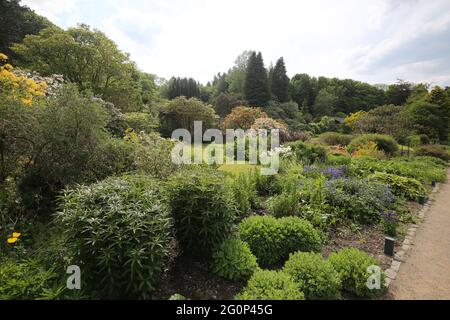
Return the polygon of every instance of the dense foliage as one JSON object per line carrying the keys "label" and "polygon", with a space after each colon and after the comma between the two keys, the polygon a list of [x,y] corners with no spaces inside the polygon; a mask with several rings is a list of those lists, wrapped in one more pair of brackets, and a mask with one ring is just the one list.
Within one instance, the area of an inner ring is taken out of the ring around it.
{"label": "dense foliage", "polygon": [[324,260],[321,254],[297,252],[298,253],[291,254],[289,259],[284,266],[283,271],[290,275],[299,285],[300,291],[304,292],[306,300],[325,300],[338,299],[340,296],[341,282],[339,274],[334,269],[330,262]]}
{"label": "dense foliage", "polygon": [[277,263],[281,263],[288,258],[290,253],[297,251],[303,251],[307,252],[320,250],[322,241],[319,233],[308,221],[295,217],[276,218],[269,216],[257,216],[244,219],[239,226],[239,236],[243,241],[248,243],[253,254],[258,258],[258,262],[263,266],[269,266]]}
{"label": "dense foliage", "polygon": [[83,271],[83,287],[88,288],[94,296],[118,298],[148,298],[155,288],[155,284],[171,251],[170,247],[172,220],[169,213],[169,206],[159,182],[145,176],[126,176],[119,178],[111,178],[93,185],[83,186],[70,190],[66,190],[61,198],[62,202],[61,208],[57,215],[57,222],[63,231],[66,238],[66,245],[71,251],[71,263],[80,266]]}
{"label": "dense foliage", "polygon": [[213,255],[213,271],[221,277],[232,280],[248,280],[258,268],[257,259],[251,252],[248,244],[238,239],[226,239],[219,247]]}
{"label": "dense foliage", "polygon": [[219,171],[207,168],[200,167],[188,170],[184,170],[171,177],[168,183],[170,195],[170,201],[175,224],[176,235],[185,254],[201,255],[206,258],[211,256],[213,250],[225,240],[230,235],[233,221],[236,213],[232,196],[224,182],[225,176]]}
{"label": "dense foliage", "polygon": [[275,271],[262,270],[254,273],[248,282],[248,283],[241,293],[236,296],[236,299],[241,300],[304,300],[304,294],[298,289],[298,285],[290,276],[283,272]]}

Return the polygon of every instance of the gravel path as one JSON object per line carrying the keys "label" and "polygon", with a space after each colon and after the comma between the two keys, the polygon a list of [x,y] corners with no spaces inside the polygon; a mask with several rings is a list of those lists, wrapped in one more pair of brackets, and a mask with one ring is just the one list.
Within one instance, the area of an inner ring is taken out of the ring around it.
{"label": "gravel path", "polygon": [[450,299],[450,184],[448,180],[445,184],[442,184],[439,191],[435,196],[430,208],[426,213],[424,221],[420,224],[413,242],[414,244],[406,255],[406,260],[401,265],[400,270],[395,281],[392,282],[390,289],[391,294],[394,299]]}

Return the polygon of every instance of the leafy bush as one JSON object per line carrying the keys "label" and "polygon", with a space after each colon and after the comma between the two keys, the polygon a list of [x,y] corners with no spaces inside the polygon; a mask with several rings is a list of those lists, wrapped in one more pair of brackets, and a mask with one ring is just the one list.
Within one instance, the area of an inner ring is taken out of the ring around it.
{"label": "leafy bush", "polygon": [[430,157],[397,158],[390,160],[383,160],[367,157],[353,158],[349,170],[355,175],[365,177],[372,173],[379,172],[384,172],[417,179],[419,181],[428,183],[445,181],[446,177],[446,164],[441,159]]}
{"label": "leafy bush", "polygon": [[439,145],[423,145],[423,146],[416,148],[414,152],[416,156],[429,156],[438,158],[443,160],[446,161],[450,160],[450,155],[448,151],[443,146]]}
{"label": "leafy bush", "polygon": [[257,198],[258,196],[256,188],[256,182],[254,179],[254,175],[246,173],[240,173],[236,178],[232,179],[229,183],[230,188],[235,202],[238,215],[239,218],[244,218],[250,215],[252,211],[252,209],[257,207],[258,200]]}
{"label": "leafy bush", "polygon": [[235,209],[232,195],[224,182],[226,177],[222,172],[207,168],[197,167],[188,170],[184,170],[179,172],[170,178],[168,184],[170,192],[170,199],[172,211],[175,222],[175,227],[176,235],[181,247],[188,253],[198,254],[210,256],[213,249],[230,236],[233,221],[235,218]]}
{"label": "leafy bush", "polygon": [[29,260],[22,262],[18,262],[9,258],[0,260],[0,300],[30,300],[43,298],[46,294],[47,290],[51,289],[54,285],[55,275],[51,269],[47,271],[37,260]]}
{"label": "leafy bush", "polygon": [[352,153],[357,150],[362,146],[366,145],[367,143],[372,142],[376,143],[377,147],[388,155],[393,155],[398,152],[398,145],[396,141],[391,137],[387,135],[375,134],[364,134],[366,135],[361,135],[352,140],[348,147],[349,152]]}
{"label": "leafy bush", "polygon": [[341,250],[337,253],[333,253],[329,256],[328,260],[339,274],[342,282],[342,286],[345,291],[352,293],[359,297],[370,298],[378,296],[384,291],[384,273],[381,271],[380,289],[369,289],[367,286],[368,278],[372,275],[368,271],[368,266],[378,266],[378,262],[373,258],[364,252],[354,248],[346,248]]}
{"label": "leafy bush", "polygon": [[426,195],[427,191],[421,182],[413,178],[404,177],[393,174],[390,174],[382,172],[378,172],[367,177],[371,180],[377,181],[381,183],[385,184],[389,186],[391,190],[396,196],[403,197],[410,200],[417,200],[421,197]]}
{"label": "leafy bush", "polygon": [[384,151],[378,149],[378,147],[376,143],[372,141],[370,141],[365,144],[360,146],[352,153],[352,157],[362,157],[366,156],[371,157],[382,159],[386,158]]}
{"label": "leafy bush", "polygon": [[123,114],[125,123],[127,128],[131,128],[138,133],[142,131],[149,133],[155,130],[158,125],[158,121],[155,117],[148,113],[142,112],[130,112],[132,113],[127,113]]}
{"label": "leafy bush", "polygon": [[289,259],[284,266],[283,271],[290,275],[299,285],[300,291],[304,292],[306,299],[313,300],[317,300],[322,299],[326,300],[337,299],[340,297],[340,293],[341,283],[339,274],[335,271],[333,267],[329,262],[324,260],[321,254],[308,253],[296,252],[298,253],[291,254]]}
{"label": "leafy bush", "polygon": [[319,233],[308,221],[295,217],[286,217],[277,219],[271,216],[254,216],[246,219],[241,222],[239,226],[239,237],[244,241],[248,243],[252,252],[258,259],[259,265],[268,266],[283,262],[288,258],[290,253],[297,251],[319,251],[321,248],[321,237]]}
{"label": "leafy bush", "polygon": [[426,144],[430,144],[431,141],[430,140],[428,136],[424,134],[420,134],[416,135],[413,135],[408,137],[407,142],[413,147],[417,147]]}
{"label": "leafy bush", "polygon": [[396,197],[393,195],[388,186],[378,183],[370,183],[366,180],[362,179],[345,179],[337,179],[328,181],[324,190],[325,194],[325,201],[336,210],[342,214],[346,218],[362,223],[375,223],[380,221],[380,211],[391,208],[396,204]]}
{"label": "leafy bush", "polygon": [[248,282],[248,283],[241,293],[236,296],[235,299],[240,300],[304,300],[304,294],[298,290],[298,285],[290,276],[285,273],[277,271],[260,270],[255,272]]}
{"label": "leafy bush", "polygon": [[169,209],[161,188],[161,183],[146,176],[126,176],[119,178],[111,178],[95,184],[65,191],[62,197],[61,211],[57,213],[56,223],[63,228],[67,245],[71,250],[72,262],[82,267],[84,284],[93,294],[97,294],[101,297],[132,297],[147,298],[154,289],[155,282],[170,253],[170,246],[172,221],[169,214]]}
{"label": "leafy bush", "polygon": [[259,196],[269,196],[279,194],[281,191],[281,187],[277,175],[261,175],[259,171],[260,170],[254,170],[253,172],[256,189]]}
{"label": "leafy bush", "polygon": [[294,155],[297,160],[302,162],[306,164],[312,164],[316,162],[322,162],[326,161],[327,157],[327,153],[326,149],[322,146],[314,144],[307,143],[300,141],[294,141],[296,142],[291,142],[285,145],[291,147]]}
{"label": "leafy bush", "polygon": [[168,300],[186,300],[186,297],[180,294],[176,293],[172,295],[171,295]]}
{"label": "leafy bush", "polygon": [[328,145],[336,145],[347,146],[351,141],[353,137],[350,135],[343,134],[335,132],[326,132],[322,134],[319,137],[320,142],[325,144]]}
{"label": "leafy bush", "polygon": [[269,207],[270,213],[276,217],[293,216],[298,215],[300,208],[300,197],[297,191],[291,192],[284,192],[271,198]]}
{"label": "leafy bush", "polygon": [[257,259],[251,252],[248,244],[238,239],[227,239],[222,243],[213,256],[213,271],[220,276],[230,280],[248,280],[254,272],[258,269]]}

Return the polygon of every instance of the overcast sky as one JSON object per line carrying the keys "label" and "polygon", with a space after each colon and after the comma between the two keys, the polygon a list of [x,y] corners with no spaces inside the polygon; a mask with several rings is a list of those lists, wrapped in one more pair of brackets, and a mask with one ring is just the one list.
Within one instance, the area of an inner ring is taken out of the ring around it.
{"label": "overcast sky", "polygon": [[109,37],[116,41],[121,49],[129,53],[140,69],[169,79],[172,75],[193,77],[204,83],[212,79],[214,73],[227,71],[233,64],[237,56],[244,50],[254,50],[262,52],[266,66],[283,55],[290,76],[299,73],[307,73],[311,75],[348,78],[374,83],[393,83],[399,78],[414,82],[425,82],[442,85],[450,85],[450,0],[444,0],[301,0],[127,0],[25,0],[21,2],[65,29],[81,22],[102,30]]}

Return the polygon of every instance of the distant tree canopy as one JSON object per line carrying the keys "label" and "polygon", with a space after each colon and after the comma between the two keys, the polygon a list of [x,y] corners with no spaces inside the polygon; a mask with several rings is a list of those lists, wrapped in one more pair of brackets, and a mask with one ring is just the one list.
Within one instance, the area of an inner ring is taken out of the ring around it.
{"label": "distant tree canopy", "polygon": [[398,80],[398,82],[389,86],[386,92],[386,101],[388,104],[399,105],[404,105],[407,101],[412,91],[413,85],[412,83],[406,82],[402,80]]}
{"label": "distant tree canopy", "polygon": [[[317,103],[322,108],[326,109],[333,108],[336,113],[341,112],[346,114],[362,110],[368,110],[377,106],[383,105],[385,101],[385,95],[383,90],[369,84],[348,79],[343,80],[335,78],[318,77],[320,78],[312,77],[306,74],[296,74],[291,81],[291,91],[292,99],[300,105],[304,111],[314,114],[314,106],[318,97],[319,96]],[[326,92],[329,98],[332,94],[336,99],[327,99],[335,105],[323,106],[325,92]],[[327,90],[322,92],[320,97],[318,93],[325,89]]]}
{"label": "distant tree canopy", "polygon": [[145,92],[147,102],[151,97],[152,77],[139,72],[129,56],[118,49],[117,45],[99,30],[92,30],[86,25],[80,25],[75,28],[70,28],[66,31],[56,28],[48,28],[43,30],[36,35],[26,35],[22,44],[13,44],[12,49],[16,55],[19,65],[38,71],[41,75],[61,74],[69,81],[76,84],[82,91],[89,90],[115,105],[123,111],[135,111],[141,109],[143,102],[142,94]]}
{"label": "distant tree canopy", "polygon": [[266,106],[270,99],[270,95],[268,79],[267,71],[264,66],[263,58],[261,53],[252,52],[248,60],[245,80],[244,87],[245,98],[248,102],[250,106]]}
{"label": "distant tree canopy", "polygon": [[195,97],[200,98],[200,87],[197,81],[191,78],[178,78],[172,77],[169,81],[167,85],[165,96],[170,100],[171,100],[177,97],[183,96],[188,98]]}
{"label": "distant tree canopy", "polygon": [[57,27],[47,19],[38,15],[28,7],[20,5],[20,0],[0,0],[0,28],[1,32],[0,37],[0,52],[7,54],[11,60],[14,60],[15,56],[13,52],[10,50],[10,46],[14,43],[18,43],[22,41],[26,35],[37,34],[42,30],[49,27]]}

